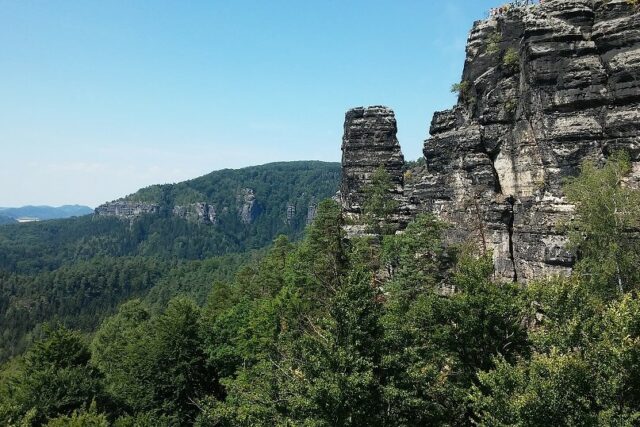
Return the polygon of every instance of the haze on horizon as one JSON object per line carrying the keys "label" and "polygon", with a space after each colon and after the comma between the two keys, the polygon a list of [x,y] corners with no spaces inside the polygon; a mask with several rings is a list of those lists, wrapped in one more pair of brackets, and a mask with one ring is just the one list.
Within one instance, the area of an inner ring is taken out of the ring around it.
{"label": "haze on horizon", "polygon": [[218,169],[255,165],[276,161],[305,160],[339,161],[344,112],[354,106],[383,104],[395,109],[403,151],[407,159],[419,158],[433,112],[450,107],[456,101],[448,88],[461,77],[465,43],[473,21],[483,18],[496,1],[447,0],[435,3],[415,0],[302,2],[296,1],[197,1],[188,3],[167,1],[57,2],[25,2],[16,0],[0,2],[0,149],[0,206],[83,204],[93,206],[128,194],[148,185],[190,179]]}

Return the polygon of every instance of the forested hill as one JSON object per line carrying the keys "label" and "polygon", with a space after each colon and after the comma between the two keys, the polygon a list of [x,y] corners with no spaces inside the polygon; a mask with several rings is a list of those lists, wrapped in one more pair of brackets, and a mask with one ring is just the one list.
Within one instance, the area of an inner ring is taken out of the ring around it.
{"label": "forested hill", "polygon": [[[182,183],[152,186],[97,209],[98,215],[47,222],[5,226],[0,229],[0,270],[19,273],[31,273],[58,268],[66,263],[87,260],[97,256],[128,256],[137,255],[181,259],[202,259],[213,256],[260,248],[268,244],[280,233],[294,239],[299,236],[307,223],[314,215],[316,202],[335,195],[340,177],[340,163],[306,162],[275,163],[235,170],[222,170]],[[135,209],[135,206],[153,206],[151,210]]]}
{"label": "forested hill", "polygon": [[[366,188],[363,209],[369,234],[347,238],[342,208],[332,200],[324,200],[301,242],[291,242],[281,235],[260,258],[250,260],[232,278],[219,268],[235,261],[196,261],[180,267],[139,257],[94,263],[43,275],[29,287],[35,291],[79,278],[95,285],[86,292],[73,288],[68,298],[81,312],[75,320],[87,319],[100,298],[127,285],[137,290],[164,276],[153,292],[172,282],[185,289],[203,280],[206,302],[180,297],[156,307],[147,298],[128,301],[96,328],[90,339],[65,327],[45,328],[23,357],[0,369],[0,425],[125,427],[130,426],[342,426],[347,427],[442,426],[637,426],[640,419],[640,247],[628,230],[640,228],[640,191],[622,184],[632,171],[628,154],[619,153],[600,168],[593,162],[583,163],[581,176],[568,181],[564,191],[576,208],[571,237],[578,259],[572,276],[540,278],[524,287],[496,277],[491,253],[470,243],[456,247],[445,243],[443,234],[449,226],[431,214],[419,214],[401,234],[386,226],[393,211],[393,180],[383,169]],[[63,288],[54,301],[66,301]],[[32,300],[27,293],[18,307]],[[24,316],[38,311],[37,302]]]}
{"label": "forested hill", "polygon": [[[3,225],[0,230],[0,362],[13,355],[20,354],[33,338],[39,336],[41,326],[48,322],[57,322],[89,332],[121,302],[133,297],[145,298],[160,307],[174,295],[188,295],[202,304],[214,281],[230,279],[240,265],[282,233],[293,240],[301,235],[309,219],[315,215],[315,203],[335,195],[340,177],[340,165],[336,163],[310,162],[272,163],[238,170],[222,170],[182,183],[148,187],[117,202],[118,211],[60,220]],[[134,212],[122,209],[128,203],[156,206],[152,212]]]}

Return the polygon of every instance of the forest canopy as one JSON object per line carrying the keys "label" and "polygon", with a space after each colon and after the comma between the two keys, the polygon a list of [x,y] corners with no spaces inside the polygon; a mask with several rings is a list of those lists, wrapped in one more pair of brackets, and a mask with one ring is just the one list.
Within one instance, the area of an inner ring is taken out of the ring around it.
{"label": "forest canopy", "polygon": [[[579,260],[573,276],[543,278],[526,286],[494,280],[492,258],[468,245],[445,245],[441,236],[447,225],[430,215],[420,215],[402,232],[346,239],[340,207],[331,200],[321,202],[316,219],[298,243],[280,235],[261,257],[239,267],[234,275],[221,275],[204,301],[181,296],[155,306],[137,297],[123,304],[88,337],[58,324],[44,329],[42,337],[5,370],[0,401],[0,422],[7,425],[226,426],[359,426],[474,425],[497,426],[601,425],[632,426],[640,423],[640,322],[638,240],[632,238],[640,226],[639,192],[625,185],[628,163],[622,155],[613,157],[603,168],[585,162],[581,175],[567,183],[567,193],[576,207],[572,243]],[[185,263],[175,278],[196,276]],[[377,199],[384,193],[371,190]]]}

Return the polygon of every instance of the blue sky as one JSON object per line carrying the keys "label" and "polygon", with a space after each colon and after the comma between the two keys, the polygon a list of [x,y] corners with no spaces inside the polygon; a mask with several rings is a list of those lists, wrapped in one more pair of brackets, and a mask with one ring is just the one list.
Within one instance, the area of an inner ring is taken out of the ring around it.
{"label": "blue sky", "polygon": [[396,110],[401,146],[407,159],[420,157],[433,111],[449,108],[455,100],[448,88],[461,77],[466,37],[474,20],[483,18],[496,1],[442,0],[339,0],[75,1],[0,0],[0,206],[79,203],[95,206],[155,183],[176,182],[223,168],[232,168],[284,160],[315,160],[339,161],[344,113],[349,107],[384,104]]}

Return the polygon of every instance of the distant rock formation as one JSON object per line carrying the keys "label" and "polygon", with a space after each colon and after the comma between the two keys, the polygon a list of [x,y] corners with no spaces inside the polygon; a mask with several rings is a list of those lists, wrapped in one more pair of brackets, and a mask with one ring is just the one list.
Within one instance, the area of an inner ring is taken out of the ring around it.
{"label": "distant rock formation", "polygon": [[249,188],[246,188],[241,190],[237,197],[238,201],[238,214],[241,222],[245,224],[251,224],[255,219],[260,212],[260,208],[256,202],[256,198],[253,189]]}
{"label": "distant rock formation", "polygon": [[296,207],[294,203],[289,202],[286,207],[286,211],[285,220],[286,224],[291,224],[291,222],[294,218],[296,214]]}
{"label": "distant rock formation", "polygon": [[173,215],[186,220],[203,224],[208,224],[213,225],[217,224],[217,215],[215,207],[205,202],[200,202],[182,206],[174,206],[173,211]]}
{"label": "distant rock formation", "polygon": [[[565,199],[562,190],[563,178],[577,174],[582,160],[591,159],[601,162],[615,150],[624,149],[630,153],[634,162],[632,184],[640,182],[640,13],[625,0],[548,0],[540,5],[512,8],[505,14],[475,23],[469,37],[458,102],[454,108],[434,115],[424,149],[425,165],[409,171],[402,191],[404,204],[414,213],[432,212],[453,225],[446,238],[449,242],[459,242],[471,239],[481,248],[492,252],[497,276],[525,283],[536,277],[570,272],[575,257],[566,250],[567,237],[558,226],[572,218],[573,208]],[[361,189],[377,166],[383,164],[402,187],[400,147],[395,144],[395,120],[385,107],[372,107],[347,113],[343,146],[343,182],[341,198],[346,215],[357,213],[362,201]]]}
{"label": "distant rock formation", "polygon": [[315,219],[317,214],[317,208],[318,208],[317,204],[313,203],[307,207],[306,225],[307,224],[308,225],[312,223]]}
{"label": "distant rock formation", "polygon": [[120,201],[109,202],[99,206],[95,210],[95,215],[102,216],[113,216],[125,219],[132,219],[145,214],[157,214],[159,211],[159,206],[153,203],[133,202],[120,200]]}

